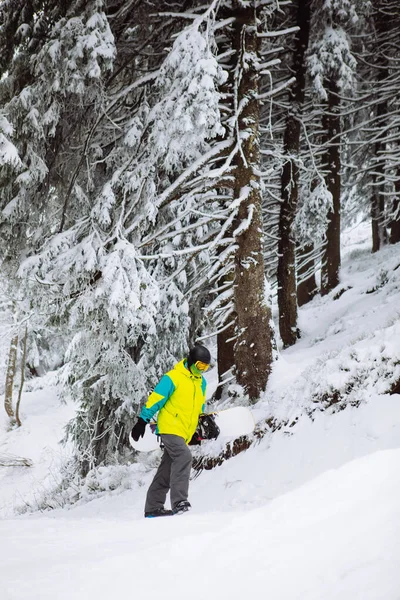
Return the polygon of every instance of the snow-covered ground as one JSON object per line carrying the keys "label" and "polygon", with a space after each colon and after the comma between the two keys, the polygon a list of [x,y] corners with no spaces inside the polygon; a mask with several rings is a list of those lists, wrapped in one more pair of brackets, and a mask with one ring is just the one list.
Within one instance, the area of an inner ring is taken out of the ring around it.
{"label": "snow-covered ground", "polygon": [[[0,451],[33,459],[33,467],[0,467],[0,600],[103,600],[128,596],[141,600],[201,598],[236,600],[257,597],[273,600],[400,600],[400,395],[387,393],[398,374],[400,359],[400,269],[394,269],[400,262],[398,245],[371,256],[364,226],[359,226],[346,240],[341,289],[351,287],[338,298],[317,298],[300,312],[301,341],[282,353],[274,368],[267,395],[254,409],[257,417],[273,415],[289,424],[214,470],[203,472],[191,482],[192,513],[164,519],[143,519],[143,501],[159,455],[156,451],[131,467],[99,470],[98,480],[85,488],[81,502],[51,511],[17,515],[12,511],[18,506],[37,504],[60,478],[60,465],[64,463],[69,451],[57,445],[74,407],[60,404],[52,375],[43,379],[25,393],[22,402],[22,429],[6,431],[6,416],[0,415]],[[348,396],[354,405],[333,414],[314,410],[312,420],[303,413],[312,410],[314,393],[336,390]],[[390,369],[393,377],[381,375]]]}

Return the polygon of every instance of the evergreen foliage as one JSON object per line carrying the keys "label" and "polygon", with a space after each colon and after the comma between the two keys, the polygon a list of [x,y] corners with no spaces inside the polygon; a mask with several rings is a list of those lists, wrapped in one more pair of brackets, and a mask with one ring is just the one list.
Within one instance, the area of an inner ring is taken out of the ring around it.
{"label": "evergreen foliage", "polygon": [[[396,0],[294,0],[290,3],[235,0],[200,2],[139,2],[4,0],[0,6],[0,213],[2,273],[19,304],[17,322],[30,321],[27,360],[33,372],[65,362],[61,374],[65,394],[73,397],[80,408],[67,433],[75,442],[82,472],[86,474],[93,466],[127,460],[126,438],[139,407],[162,374],[183,356],[195,339],[217,336],[219,386],[217,397],[239,392],[255,402],[267,387],[275,344],[269,296],[277,291],[282,346],[297,342],[297,307],[317,293],[316,271],[321,268],[320,292],[329,293],[340,281],[340,218],[349,220],[359,213],[372,214],[373,250],[400,240],[399,75],[400,12]],[[57,343],[60,359],[43,361],[44,353]]]}

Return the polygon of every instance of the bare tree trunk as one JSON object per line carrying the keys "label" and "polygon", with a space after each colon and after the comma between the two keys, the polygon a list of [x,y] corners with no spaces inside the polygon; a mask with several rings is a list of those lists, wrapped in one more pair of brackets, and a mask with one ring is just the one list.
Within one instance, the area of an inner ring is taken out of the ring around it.
{"label": "bare tree trunk", "polygon": [[16,412],[15,416],[17,425],[20,426],[22,425],[20,418],[20,412],[19,412],[22,394],[25,378],[26,357],[27,347],[28,328],[26,326],[23,342],[23,348],[21,362],[21,377],[19,390],[17,402],[16,407]]}
{"label": "bare tree trunk", "polygon": [[15,418],[12,401],[14,381],[16,370],[17,355],[18,341],[18,335],[15,335],[12,339],[10,344],[8,365],[6,373],[5,396],[5,409],[11,420]]}
{"label": "bare tree trunk", "polygon": [[[233,373],[235,364],[234,343],[236,332],[236,314],[233,310],[228,317],[226,322],[220,324],[219,327],[226,327],[217,334],[218,376],[218,385],[212,399],[220,400],[226,387],[225,383],[229,372]],[[222,94],[231,98],[234,87],[235,71],[235,60],[233,55],[226,65],[228,76],[227,81],[223,83],[220,90]],[[233,286],[235,274],[231,264],[231,258],[222,264],[227,267],[230,266],[229,270],[218,280],[217,287],[222,286]],[[220,49],[222,53],[232,49],[232,34],[230,33],[224,41],[224,47]],[[232,16],[227,7],[221,9],[221,18],[228,18]],[[221,187],[220,190],[221,195],[232,195],[232,189]],[[233,238],[234,226],[231,226],[226,237]],[[226,127],[226,137],[231,136],[230,127]],[[232,298],[226,300],[227,305],[232,302]],[[234,108],[232,103],[231,109],[233,113]]]}
{"label": "bare tree trunk", "polygon": [[217,335],[218,370],[218,377],[219,385],[217,388],[214,396],[216,400],[221,399],[224,386],[224,380],[227,373],[234,367],[234,347],[235,325],[233,324]]}
{"label": "bare tree trunk", "polygon": [[[278,291],[279,329],[284,348],[290,346],[296,342],[297,314],[295,255],[295,241],[292,230],[294,221],[298,197],[298,167],[292,157],[284,163],[281,184],[281,196],[282,200],[279,223],[278,262],[277,271]],[[294,141],[300,134],[299,124],[293,118],[289,118],[285,129],[284,143],[286,152],[298,152],[293,147]]]}
{"label": "bare tree trunk", "polygon": [[[388,102],[385,97],[377,106],[375,129],[380,131],[376,137],[376,141],[373,147],[374,155],[374,169],[372,177],[371,214],[372,238],[372,253],[377,252],[383,245],[387,244],[388,240],[385,215],[385,161],[383,154],[385,147],[385,143],[382,138],[386,136],[385,130],[387,125]],[[384,87],[389,76],[389,61],[384,51],[379,48],[376,54],[375,61],[375,65],[377,69],[377,94],[380,94],[381,88]],[[386,2],[377,2],[377,11],[375,15],[375,25],[378,38],[378,42],[384,39],[388,32],[388,26],[387,22],[388,16],[386,12]]]}
{"label": "bare tree trunk", "polygon": [[317,293],[317,284],[315,274],[315,262],[313,256],[314,246],[310,244],[305,246],[304,248],[298,249],[298,258],[300,265],[298,269],[297,301],[299,306],[302,306],[310,301]]}
{"label": "bare tree trunk", "polygon": [[293,233],[293,225],[296,215],[299,192],[299,170],[297,162],[300,145],[301,124],[300,120],[305,94],[305,54],[307,49],[310,30],[310,0],[299,0],[296,23],[300,29],[298,33],[294,50],[294,74],[296,78],[296,82],[292,89],[290,100],[291,108],[286,120],[286,125],[283,142],[284,152],[288,157],[283,166],[281,181],[281,196],[282,200],[279,220],[278,269],[277,275],[278,282],[279,330],[284,348],[291,346],[296,343],[297,335],[297,305],[296,282],[296,245]]}
{"label": "bare tree trunk", "polygon": [[378,176],[374,174],[373,179],[374,186],[371,199],[371,215],[372,237],[372,252],[374,253],[381,249],[381,247],[387,243],[387,235],[385,223],[385,205],[384,196],[380,194],[378,186]]}
{"label": "bare tree trunk", "polygon": [[[400,242],[400,199],[396,199],[394,202],[394,206],[393,208],[394,212],[398,214],[397,219],[393,220],[390,225],[390,243],[393,244]],[[400,181],[396,183],[396,189],[397,187],[399,198],[400,196]]]}
{"label": "bare tree trunk", "polygon": [[390,244],[394,244],[400,242],[400,165],[397,169],[397,178],[395,182],[395,198],[393,202],[393,207],[392,218],[390,224],[390,238],[389,240]]}
{"label": "bare tree trunk", "polygon": [[310,0],[299,0],[296,23],[300,27],[294,49],[294,74],[296,78],[296,82],[292,89],[289,101],[291,106],[286,122],[284,137],[284,152],[288,157],[283,166],[281,181],[281,204],[279,224],[278,263],[277,274],[278,288],[279,326],[280,334],[284,348],[293,345],[297,338],[297,303],[295,257],[295,241],[293,233],[293,226],[297,210],[299,181],[298,156],[300,146],[301,126],[301,115],[305,94],[305,53],[308,47],[310,24]]}
{"label": "bare tree trunk", "polygon": [[[372,253],[377,252],[383,245],[387,244],[388,240],[385,219],[385,195],[384,197],[385,179],[384,160],[381,155],[385,145],[379,138],[374,145],[374,155],[376,163],[372,179],[371,215],[372,237]],[[385,121],[387,110],[387,104],[385,100],[377,106],[378,125],[383,128]],[[379,81],[385,78],[382,72],[378,77]]]}
{"label": "bare tree trunk", "polygon": [[341,131],[340,114],[340,100],[338,94],[338,88],[335,80],[331,79],[327,83],[328,102],[327,113],[324,120],[324,127],[327,135],[326,172],[325,177],[328,191],[332,193],[332,208],[328,214],[328,223],[326,235],[326,243],[322,259],[321,276],[321,296],[329,293],[339,282],[339,274],[341,261],[340,240],[340,201],[341,185],[340,170],[341,166],[340,147],[340,135]]}
{"label": "bare tree trunk", "polygon": [[238,133],[241,150],[236,154],[234,197],[241,200],[236,225],[237,250],[235,257],[235,278],[234,297],[237,316],[237,329],[234,349],[237,382],[242,385],[252,400],[256,400],[265,388],[270,373],[272,360],[272,334],[270,325],[271,313],[265,298],[265,285],[263,243],[262,202],[260,185],[259,112],[259,101],[257,97],[259,89],[259,78],[256,67],[256,60],[258,53],[257,23],[253,6],[238,1],[234,3],[236,20],[234,45],[238,59],[238,66],[236,87],[238,116]]}

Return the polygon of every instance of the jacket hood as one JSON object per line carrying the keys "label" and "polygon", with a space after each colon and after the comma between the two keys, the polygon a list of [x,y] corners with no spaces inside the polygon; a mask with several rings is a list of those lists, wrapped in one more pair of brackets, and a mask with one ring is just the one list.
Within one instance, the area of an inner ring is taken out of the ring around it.
{"label": "jacket hood", "polygon": [[176,370],[188,377],[191,378],[202,379],[202,375],[196,375],[191,372],[187,367],[187,359],[185,358],[178,363],[174,366],[174,370]]}

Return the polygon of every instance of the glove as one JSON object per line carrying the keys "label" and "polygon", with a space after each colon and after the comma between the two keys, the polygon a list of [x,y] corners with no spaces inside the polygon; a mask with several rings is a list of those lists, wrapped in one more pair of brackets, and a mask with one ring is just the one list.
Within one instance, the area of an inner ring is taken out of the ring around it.
{"label": "glove", "polygon": [[140,416],[131,431],[131,435],[134,441],[138,441],[140,437],[144,437],[145,430],[147,423]]}
{"label": "glove", "polygon": [[188,444],[189,446],[200,445],[202,440],[202,439],[197,431],[193,434],[193,435],[191,439]]}
{"label": "glove", "polygon": [[218,437],[220,433],[220,430],[214,418],[213,414],[207,413],[209,414],[205,413],[200,415],[199,420],[199,425],[197,431],[202,439],[206,440],[219,438]]}

